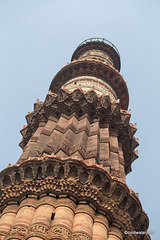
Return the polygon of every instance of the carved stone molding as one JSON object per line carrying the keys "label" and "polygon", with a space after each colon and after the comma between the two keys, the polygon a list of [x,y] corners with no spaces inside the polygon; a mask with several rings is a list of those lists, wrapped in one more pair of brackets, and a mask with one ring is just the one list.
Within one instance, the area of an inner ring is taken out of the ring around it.
{"label": "carved stone molding", "polygon": [[27,233],[27,229],[26,227],[22,225],[22,226],[19,225],[17,226],[12,227],[11,232],[10,230],[9,236],[7,236],[6,240],[12,239],[14,238],[20,240],[24,240]]}
{"label": "carved stone molding", "polygon": [[[24,152],[18,162],[19,163],[26,160],[26,156],[32,156],[33,152],[35,157],[39,157],[45,154],[55,154],[71,156],[71,155],[76,154],[81,155],[83,159],[94,158],[99,161],[98,155],[101,142],[100,142],[97,148],[88,150],[84,148],[87,146],[83,144],[85,137],[84,135],[77,143],[76,146],[70,146],[66,140],[62,141],[61,144],[51,144],[51,140],[52,138],[58,141],[57,139],[72,133],[75,138],[83,131],[85,131],[86,137],[86,141],[89,141],[89,137],[95,135],[99,136],[99,131],[103,130],[103,125],[107,124],[112,133],[112,129],[116,129],[117,133],[118,142],[122,150],[122,158],[124,157],[124,163],[125,173],[128,174],[131,170],[131,163],[138,157],[137,152],[133,149],[138,146],[138,140],[133,136],[136,130],[136,126],[130,123],[130,112],[125,110],[120,110],[120,104],[119,100],[111,102],[108,95],[103,94],[101,97],[96,94],[94,90],[89,91],[86,93],[81,90],[83,89],[78,89],[72,92],[68,92],[65,88],[61,88],[57,94],[51,93],[48,94],[44,103],[39,103],[40,106],[26,116],[28,125],[21,130],[23,138],[20,144]],[[81,129],[77,129],[75,122],[79,123],[87,114],[88,122],[86,122]],[[92,125],[95,121],[99,121],[99,129],[93,132],[91,130]],[[40,141],[39,143],[36,131],[41,131],[41,141],[45,143],[44,138],[47,142],[46,145],[43,149],[43,145]],[[118,178],[123,178],[120,171],[116,170],[112,170],[113,175]],[[43,117],[44,118],[47,126],[40,130],[39,125]],[[54,127],[50,130],[46,129],[50,121],[52,121]],[[61,119],[66,122],[68,119],[68,125],[61,124]],[[108,150],[111,151],[115,151],[114,146]],[[54,119],[50,120],[54,115],[57,120]],[[55,132],[51,138],[50,136],[53,131]],[[74,115],[74,122],[71,121]],[[123,159],[120,159],[121,163]],[[75,95],[77,96],[75,100]]]}
{"label": "carved stone molding", "polygon": [[91,237],[88,236],[88,235],[81,233],[79,233],[75,234],[77,233],[73,234],[71,237],[71,240],[92,240]]}
{"label": "carved stone molding", "polygon": [[[5,174],[9,177],[14,171],[20,173],[20,181],[17,185],[15,177],[15,182],[10,185],[4,187],[2,181],[2,186],[0,200],[0,208],[3,209],[7,203],[15,201],[20,202],[27,195],[26,204],[27,204],[30,195],[35,202],[35,207],[39,200],[34,199],[33,196],[39,198],[45,194],[48,194],[51,198],[53,195],[53,202],[56,208],[61,201],[61,205],[65,204],[63,200],[64,196],[74,198],[77,202],[84,201],[92,204],[97,211],[100,210],[107,214],[112,222],[116,222],[120,225],[122,229],[129,231],[138,230],[145,231],[148,227],[148,217],[143,211],[137,195],[124,184],[114,179],[103,169],[98,166],[99,165],[92,166],[85,164],[81,161],[69,158],[63,159],[49,156],[51,157],[39,158],[34,158],[20,164],[11,166],[5,170],[0,175],[0,179],[3,179]],[[32,173],[34,168],[37,169],[37,164],[39,167],[46,166],[42,168],[42,178],[40,179],[35,177],[31,179],[29,175],[22,174],[26,167],[26,166],[30,166]],[[23,234],[27,231],[23,228],[21,229],[18,227],[13,229],[13,234]],[[52,176],[49,172],[49,176],[46,175],[47,165],[49,166],[53,165]],[[59,201],[55,202],[55,196],[59,197],[61,194],[63,198],[59,198]],[[69,175],[70,167],[76,174]],[[86,177],[83,185],[81,182],[81,177],[85,177]],[[64,177],[62,169],[67,169],[65,177]],[[88,175],[81,175],[85,170]],[[96,180],[96,179],[98,180],[98,185]],[[25,205],[24,199],[23,201]]]}
{"label": "carved stone molding", "polygon": [[33,237],[40,237],[45,240],[46,240],[46,239],[48,235],[48,229],[45,225],[41,224],[35,224],[31,226],[30,226],[27,232],[26,237],[25,239],[27,240],[28,238]]}
{"label": "carved stone molding", "polygon": [[58,91],[61,87],[63,85],[68,81],[73,78],[81,76],[91,76],[99,78],[110,85],[116,93],[117,96],[120,100],[122,109],[127,109],[128,107],[129,99],[128,90],[125,82],[123,78],[120,74],[115,68],[110,65],[105,64],[97,60],[89,59],[83,60],[85,59],[80,59],[72,62],[68,64],[59,71],[53,79],[52,82],[50,86],[50,90],[57,93]]}
{"label": "carved stone molding", "polygon": [[66,228],[62,226],[55,226],[51,228],[48,233],[48,236],[50,240],[60,237],[62,238],[60,239],[67,240],[71,239],[71,232]]}

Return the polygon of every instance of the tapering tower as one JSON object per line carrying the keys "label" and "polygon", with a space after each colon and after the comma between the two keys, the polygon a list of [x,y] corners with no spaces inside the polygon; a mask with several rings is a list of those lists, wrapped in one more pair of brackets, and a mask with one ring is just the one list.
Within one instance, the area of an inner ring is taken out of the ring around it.
{"label": "tapering tower", "polygon": [[37,101],[34,105],[34,111],[26,115],[27,124],[21,131],[23,138],[20,145],[24,151],[16,164],[9,166],[0,173],[0,208],[1,212],[0,225],[0,240],[86,240],[107,240],[150,239],[149,235],[145,233],[147,231],[149,222],[146,214],[143,210],[138,197],[126,184],[126,176],[131,170],[131,164],[138,157],[135,149],[138,145],[138,141],[134,136],[136,130],[136,125],[130,123],[130,111],[127,110],[129,101],[128,89],[124,80],[120,73],[120,54],[114,45],[105,39],[90,39],[81,43],[75,51],[69,64],[62,68],[52,80],[48,93],[44,102]]}

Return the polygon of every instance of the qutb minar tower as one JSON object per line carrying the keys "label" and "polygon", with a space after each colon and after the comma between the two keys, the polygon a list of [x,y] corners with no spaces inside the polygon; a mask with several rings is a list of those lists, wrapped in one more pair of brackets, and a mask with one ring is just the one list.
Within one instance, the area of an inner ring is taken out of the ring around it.
{"label": "qutb minar tower", "polygon": [[129,102],[128,90],[125,82],[120,73],[120,58],[118,50],[108,40],[95,38],[87,40],[81,43],[75,51],[69,64],[62,68],[52,80],[48,93],[44,102],[37,101],[34,105],[34,110],[26,115],[27,124],[21,131],[23,138],[20,145],[24,152],[15,165],[10,165],[0,173],[0,240],[123,240],[149,240],[150,236],[146,233],[149,223],[147,215],[143,210],[137,194],[126,185],[126,176],[131,170],[131,164],[138,157],[135,149],[138,145],[138,141],[134,136],[136,130],[136,125],[130,123],[131,112],[127,110]]}

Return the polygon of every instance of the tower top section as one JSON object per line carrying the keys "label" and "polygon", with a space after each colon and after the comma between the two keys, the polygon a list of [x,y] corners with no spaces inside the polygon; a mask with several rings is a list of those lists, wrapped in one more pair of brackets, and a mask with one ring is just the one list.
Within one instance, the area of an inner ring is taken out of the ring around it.
{"label": "tower top section", "polygon": [[68,91],[74,91],[79,85],[83,91],[89,91],[92,87],[98,95],[107,94],[112,102],[113,101],[120,100],[120,108],[126,110],[127,110],[129,102],[129,97],[127,85],[119,71],[120,71],[120,56],[118,51],[116,47],[112,43],[108,41],[103,38],[91,38],[81,43],[74,52],[70,62],[59,71],[53,79],[50,86],[49,90],[54,93],[58,93],[63,85]]}
{"label": "tower top section", "polygon": [[[99,54],[100,56],[99,52],[103,52],[103,56],[101,53],[101,58],[99,55],[99,60],[104,61],[108,60],[107,62],[109,63],[115,68],[119,71],[120,71],[121,64],[120,59],[120,54],[118,50],[113,43],[112,43],[104,38],[91,38],[89,39],[88,39],[79,44],[79,45],[75,51],[72,56],[71,61],[75,60],[80,59],[85,56],[87,57],[92,50],[97,50],[98,55],[94,52],[95,56],[94,54],[95,59]],[[93,54],[92,52],[92,56],[93,58]]]}

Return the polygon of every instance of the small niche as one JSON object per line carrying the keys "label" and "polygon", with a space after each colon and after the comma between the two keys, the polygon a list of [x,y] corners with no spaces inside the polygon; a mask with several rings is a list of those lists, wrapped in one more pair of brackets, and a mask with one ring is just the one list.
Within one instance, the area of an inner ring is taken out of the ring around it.
{"label": "small niche", "polygon": [[101,178],[99,174],[95,175],[97,176],[94,176],[92,183],[97,186],[100,186],[101,184]]}
{"label": "small niche", "polygon": [[77,177],[77,168],[75,166],[71,166],[73,167],[70,167],[69,174],[68,172],[69,177],[74,177],[72,178]]}
{"label": "small niche", "polygon": [[51,215],[51,220],[54,220],[55,213],[54,215],[53,211]]}
{"label": "small niche", "polygon": [[37,178],[40,179],[42,178],[42,169],[40,165],[38,168],[37,174]]}
{"label": "small niche", "polygon": [[6,187],[11,185],[11,180],[9,175],[5,175],[3,182],[3,186]]}
{"label": "small niche", "polygon": [[47,173],[46,171],[47,175],[48,176],[53,176],[53,165],[51,164],[50,163],[47,167]]}
{"label": "small niche", "polygon": [[27,167],[25,170],[25,178],[28,179],[33,178],[32,172],[32,168],[31,167]]}
{"label": "small niche", "polygon": [[64,174],[64,167],[62,165],[59,169],[58,178],[63,178]]}
{"label": "small niche", "polygon": [[20,184],[21,180],[20,174],[17,172],[15,175],[15,184]]}
{"label": "small niche", "polygon": [[84,170],[84,171],[80,173],[80,182],[83,184],[85,184],[88,179],[88,174],[86,170]]}

